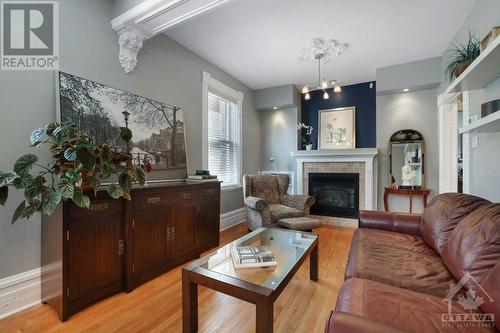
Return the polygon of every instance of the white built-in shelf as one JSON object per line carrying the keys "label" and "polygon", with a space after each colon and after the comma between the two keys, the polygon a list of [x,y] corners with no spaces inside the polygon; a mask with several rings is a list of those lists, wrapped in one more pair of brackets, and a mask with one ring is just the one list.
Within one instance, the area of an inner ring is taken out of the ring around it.
{"label": "white built-in shelf", "polygon": [[459,131],[460,134],[467,133],[472,131],[476,131],[481,133],[496,132],[500,132],[500,110],[494,113],[473,122],[467,125],[460,128]]}
{"label": "white built-in shelf", "polygon": [[449,85],[445,92],[447,94],[455,93],[465,91],[485,88],[487,86],[492,82],[500,77],[500,36],[498,36],[467,68],[464,72]]}

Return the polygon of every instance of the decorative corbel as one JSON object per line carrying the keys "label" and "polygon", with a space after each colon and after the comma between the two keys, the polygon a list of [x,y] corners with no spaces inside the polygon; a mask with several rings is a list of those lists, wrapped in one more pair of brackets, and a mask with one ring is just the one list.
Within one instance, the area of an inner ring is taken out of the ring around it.
{"label": "decorative corbel", "polygon": [[138,63],[137,56],[143,45],[143,42],[149,38],[139,30],[131,27],[121,27],[117,32],[119,39],[119,44],[120,48],[119,53],[119,60],[122,67],[127,74],[134,71]]}

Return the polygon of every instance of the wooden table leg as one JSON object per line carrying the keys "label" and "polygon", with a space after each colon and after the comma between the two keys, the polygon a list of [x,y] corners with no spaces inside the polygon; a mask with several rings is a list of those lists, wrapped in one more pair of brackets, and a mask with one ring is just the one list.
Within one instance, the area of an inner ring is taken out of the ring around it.
{"label": "wooden table leg", "polygon": [[[318,271],[319,267],[318,262],[318,249],[319,245],[316,245],[315,247],[310,254],[310,279],[314,281],[318,281]],[[319,240],[318,238],[318,242],[319,244]]]}
{"label": "wooden table leg", "polygon": [[191,282],[190,277],[190,272],[183,269],[182,272],[182,317],[183,333],[193,333],[198,331],[198,285]]}
{"label": "wooden table leg", "polygon": [[388,193],[387,188],[384,192],[384,199],[383,197],[384,204],[384,208],[386,212],[389,211],[388,202]]}
{"label": "wooden table leg", "polygon": [[273,333],[273,304],[270,300],[266,299],[256,303],[256,333]]}
{"label": "wooden table leg", "polygon": [[428,199],[428,193],[424,193],[423,196],[423,205],[425,209],[427,207]]}

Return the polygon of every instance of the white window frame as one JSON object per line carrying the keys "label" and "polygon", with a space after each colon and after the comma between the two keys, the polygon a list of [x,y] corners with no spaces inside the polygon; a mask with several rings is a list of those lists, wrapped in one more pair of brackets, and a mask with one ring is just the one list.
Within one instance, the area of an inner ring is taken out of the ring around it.
{"label": "white window frame", "polygon": [[237,135],[240,145],[240,151],[238,161],[238,181],[237,185],[225,186],[222,182],[222,190],[225,191],[242,188],[242,156],[243,152],[242,131],[242,109],[244,96],[242,92],[235,90],[212,77],[210,73],[203,71],[202,76],[202,146],[202,165],[204,169],[208,169],[208,94],[210,92],[233,101],[237,104],[239,116],[239,127],[237,130]]}

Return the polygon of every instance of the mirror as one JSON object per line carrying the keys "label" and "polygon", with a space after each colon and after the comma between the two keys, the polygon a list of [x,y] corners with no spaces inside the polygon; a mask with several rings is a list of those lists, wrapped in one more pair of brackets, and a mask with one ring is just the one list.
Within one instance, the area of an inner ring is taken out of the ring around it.
{"label": "mirror", "polygon": [[389,144],[390,160],[389,183],[391,186],[403,189],[419,189],[424,187],[424,141],[422,136],[418,131],[407,129],[398,131],[392,135]]}

